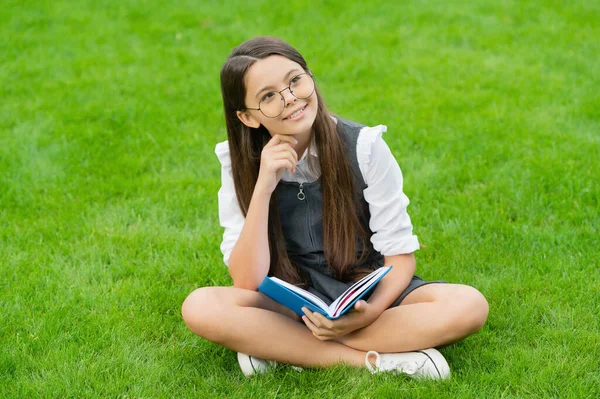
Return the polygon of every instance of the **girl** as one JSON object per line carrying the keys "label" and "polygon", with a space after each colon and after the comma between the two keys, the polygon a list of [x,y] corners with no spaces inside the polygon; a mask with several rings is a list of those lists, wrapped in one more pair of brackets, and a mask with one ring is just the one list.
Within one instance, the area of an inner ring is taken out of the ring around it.
{"label": "girl", "polygon": [[[222,186],[219,192],[219,217],[225,231],[221,247],[234,287],[205,287],[193,291],[183,303],[182,314],[188,328],[198,335],[238,352],[238,360],[245,376],[264,371],[270,363],[281,362],[303,367],[326,367],[340,363],[367,368],[372,372],[387,371],[408,374],[416,378],[447,378],[450,369],[442,355],[433,348],[453,343],[480,330],[488,316],[488,304],[481,293],[469,286],[424,281],[415,275],[415,259],[413,252],[420,248],[406,209],[409,202],[402,190],[402,174],[382,136],[386,126],[366,127],[333,117],[327,110],[316,86],[314,77],[303,57],[286,42],[270,37],[256,37],[234,48],[221,71],[221,86],[229,141],[217,144],[216,153],[222,165]],[[301,317],[256,290],[266,275],[273,275],[306,288],[330,303],[354,281],[381,265],[394,266],[366,299],[357,302],[353,310],[335,321],[304,309],[305,315]]]}

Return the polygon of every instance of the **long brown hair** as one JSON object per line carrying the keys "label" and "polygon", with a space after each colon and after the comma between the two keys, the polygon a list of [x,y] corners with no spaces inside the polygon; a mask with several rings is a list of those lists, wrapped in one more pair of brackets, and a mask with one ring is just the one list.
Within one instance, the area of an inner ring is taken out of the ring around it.
{"label": "long brown hair", "polygon": [[[357,258],[357,249],[366,247],[367,233],[360,221],[357,188],[343,142],[317,88],[315,88],[318,101],[318,109],[309,142],[314,138],[319,156],[323,201],[322,207],[325,257],[334,275],[341,281],[353,280],[365,271],[357,266],[367,257],[366,250]],[[261,150],[272,137],[263,125],[255,129],[246,126],[237,118],[236,111],[244,111],[246,90],[243,78],[250,66],[258,60],[273,55],[281,55],[299,64],[306,72],[310,72],[306,62],[300,53],[286,42],[273,37],[256,37],[245,42],[233,49],[221,71],[221,86],[234,183],[239,206],[246,216],[259,173]],[[277,199],[274,191],[271,197],[269,208],[268,237],[271,264],[269,273],[292,283],[304,282],[304,278],[288,256],[279,218]],[[309,164],[315,160],[309,158]]]}

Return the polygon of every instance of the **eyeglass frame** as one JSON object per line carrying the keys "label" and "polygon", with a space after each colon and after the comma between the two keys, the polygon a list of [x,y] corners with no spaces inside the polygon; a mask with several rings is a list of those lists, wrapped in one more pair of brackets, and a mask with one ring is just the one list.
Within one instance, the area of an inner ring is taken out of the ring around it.
{"label": "eyeglass frame", "polygon": [[290,82],[297,77],[305,74],[311,77],[311,79],[313,82],[313,89],[311,93],[306,97],[299,98],[295,95],[291,89],[291,83],[283,89],[277,92],[280,96],[284,103],[284,105],[280,113],[274,116],[267,116],[260,108],[260,103],[262,102],[262,98],[259,102],[259,108],[253,108],[245,107],[244,110],[258,110],[267,118],[275,118],[281,115],[285,110],[285,98],[282,93],[284,90],[289,90],[291,95],[298,99],[305,99],[311,97],[315,91],[314,76],[309,72],[304,72],[294,76],[290,78]]}

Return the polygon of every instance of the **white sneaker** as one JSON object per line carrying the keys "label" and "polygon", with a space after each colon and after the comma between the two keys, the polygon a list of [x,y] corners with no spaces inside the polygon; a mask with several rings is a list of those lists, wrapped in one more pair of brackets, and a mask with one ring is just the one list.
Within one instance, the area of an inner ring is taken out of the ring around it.
{"label": "white sneaker", "polygon": [[240,367],[242,371],[245,376],[251,376],[255,374],[261,374],[266,372],[269,367],[274,367],[278,364],[274,361],[270,361],[252,356],[242,353],[238,352],[237,356]]}
{"label": "white sneaker", "polygon": [[[238,352],[237,356],[240,367],[244,375],[248,377],[257,374],[261,374],[267,372],[269,368],[275,368],[278,364],[277,362],[263,359]],[[292,366],[293,369],[301,373],[304,370],[301,368],[296,366]]]}
{"label": "white sneaker", "polygon": [[[432,348],[430,349],[401,353],[388,353],[380,354],[375,351],[368,351],[365,358],[365,363],[371,373],[384,372],[401,373],[406,374],[413,378],[420,379],[446,379],[450,377],[450,371],[448,363],[440,352]],[[375,356],[375,365],[373,367],[369,359]]]}

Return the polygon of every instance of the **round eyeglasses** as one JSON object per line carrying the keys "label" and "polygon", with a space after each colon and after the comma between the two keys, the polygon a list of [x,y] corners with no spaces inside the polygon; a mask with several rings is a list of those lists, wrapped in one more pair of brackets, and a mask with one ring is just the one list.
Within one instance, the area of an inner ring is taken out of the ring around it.
{"label": "round eyeglasses", "polygon": [[312,75],[308,73],[302,73],[291,78],[290,81],[289,86],[279,91],[272,91],[265,94],[261,97],[258,108],[245,108],[249,110],[259,110],[265,117],[274,118],[282,114],[285,108],[285,99],[282,92],[289,89],[291,94],[298,99],[305,99],[310,97],[313,93],[315,89],[314,82]]}

